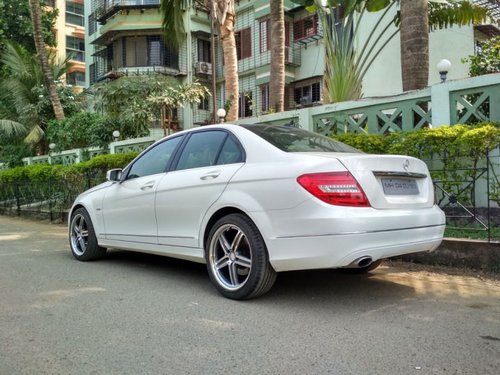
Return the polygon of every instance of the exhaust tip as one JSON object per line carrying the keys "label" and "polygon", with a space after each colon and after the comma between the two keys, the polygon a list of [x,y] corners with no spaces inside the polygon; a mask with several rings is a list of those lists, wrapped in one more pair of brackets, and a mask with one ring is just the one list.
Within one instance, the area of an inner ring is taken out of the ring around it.
{"label": "exhaust tip", "polygon": [[359,268],[363,268],[368,267],[373,263],[373,261],[372,257],[367,256],[365,257],[358,258],[356,263]]}

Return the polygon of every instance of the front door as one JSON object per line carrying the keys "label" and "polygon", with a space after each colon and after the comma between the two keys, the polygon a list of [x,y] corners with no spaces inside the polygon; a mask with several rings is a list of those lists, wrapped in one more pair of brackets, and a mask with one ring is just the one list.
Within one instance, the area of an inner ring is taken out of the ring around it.
{"label": "front door", "polygon": [[179,145],[183,137],[179,136],[165,141],[156,145],[141,155],[125,173],[125,179],[109,187],[103,200],[103,215],[106,239],[130,242],[148,243],[157,244],[157,227],[155,213],[155,194],[159,181],[164,177],[171,158]]}

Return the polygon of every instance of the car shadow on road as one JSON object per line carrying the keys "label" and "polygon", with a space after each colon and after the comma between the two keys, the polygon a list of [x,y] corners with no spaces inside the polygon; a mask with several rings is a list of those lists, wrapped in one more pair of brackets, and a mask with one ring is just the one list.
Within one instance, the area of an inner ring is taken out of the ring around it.
{"label": "car shadow on road", "polygon": [[[343,307],[350,310],[355,303],[361,311],[365,308],[370,310],[377,306],[397,303],[402,300],[415,298],[414,288],[385,279],[383,275],[391,272],[386,266],[381,270],[376,270],[372,273],[357,275],[346,274],[337,270],[317,270],[288,272],[280,273],[274,286],[268,294],[249,303],[275,306],[297,304],[314,308],[335,308],[337,311]],[[148,254],[115,250],[111,250],[103,260],[98,262],[105,266],[111,265],[130,268],[130,272],[145,272],[152,276],[164,279],[167,283],[175,282],[181,285],[199,289],[200,298],[222,298],[211,284],[204,264],[199,264],[178,259]]]}

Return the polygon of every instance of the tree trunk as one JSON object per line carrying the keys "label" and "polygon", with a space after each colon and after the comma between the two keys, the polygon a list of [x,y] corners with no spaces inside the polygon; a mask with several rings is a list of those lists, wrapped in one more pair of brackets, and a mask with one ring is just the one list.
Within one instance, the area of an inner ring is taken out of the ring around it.
{"label": "tree trunk", "polygon": [[239,93],[238,64],[234,31],[235,13],[228,11],[224,21],[220,26],[220,37],[222,42],[225,70],[225,98],[231,102],[231,104],[226,116],[226,121],[234,121],[238,119]]}
{"label": "tree trunk", "polygon": [[41,66],[44,78],[48,91],[49,98],[53,108],[55,117],[57,120],[61,120],[65,118],[63,108],[61,104],[57,89],[48,61],[45,45],[43,38],[41,22],[41,8],[38,0],[29,0],[29,3],[31,15],[33,30],[34,41],[37,53]]}
{"label": "tree trunk", "polygon": [[402,77],[403,85],[403,91],[421,89],[428,86],[429,64],[429,37],[428,14],[428,0],[401,0],[400,4],[401,18],[400,32]]}
{"label": "tree trunk", "polygon": [[271,65],[269,91],[269,108],[273,109],[277,112],[282,112],[284,109],[285,72],[285,32],[284,15],[283,0],[270,0],[270,9],[271,17],[270,21],[271,25],[270,52],[271,58]]}

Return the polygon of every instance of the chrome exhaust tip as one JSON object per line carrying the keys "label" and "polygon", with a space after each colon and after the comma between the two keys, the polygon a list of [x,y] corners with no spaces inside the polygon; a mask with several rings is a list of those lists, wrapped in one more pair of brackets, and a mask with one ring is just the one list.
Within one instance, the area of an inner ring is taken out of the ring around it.
{"label": "chrome exhaust tip", "polygon": [[373,258],[369,256],[363,256],[361,257],[356,259],[347,266],[344,268],[365,268],[370,266],[373,262]]}

